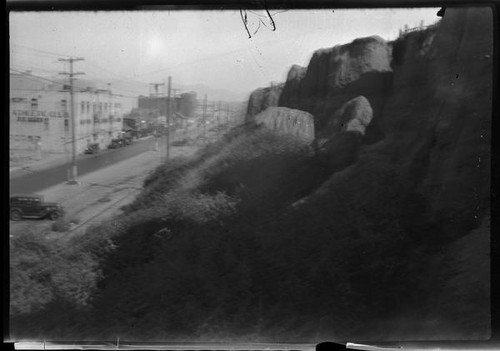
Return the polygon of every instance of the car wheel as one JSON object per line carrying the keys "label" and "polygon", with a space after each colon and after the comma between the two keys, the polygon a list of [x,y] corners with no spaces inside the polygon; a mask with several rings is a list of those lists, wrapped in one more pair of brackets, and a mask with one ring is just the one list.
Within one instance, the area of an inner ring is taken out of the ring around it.
{"label": "car wheel", "polygon": [[49,219],[54,221],[55,220],[56,220],[61,217],[61,215],[58,211],[54,211],[49,214]]}
{"label": "car wheel", "polygon": [[14,221],[18,221],[22,219],[22,213],[18,210],[12,210],[10,213],[10,219]]}

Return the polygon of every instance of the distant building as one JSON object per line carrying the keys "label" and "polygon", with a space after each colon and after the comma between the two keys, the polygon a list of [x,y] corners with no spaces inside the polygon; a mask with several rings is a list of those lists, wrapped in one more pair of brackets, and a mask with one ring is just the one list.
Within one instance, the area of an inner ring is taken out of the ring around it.
{"label": "distant building", "polygon": [[[159,111],[159,115],[167,116],[167,107],[168,97],[146,96],[139,96],[138,101],[138,108],[144,110],[154,110]],[[178,107],[178,101],[181,99],[178,97],[174,98],[171,98],[172,106],[172,112],[176,112]]]}
{"label": "distant building", "polygon": [[[67,152],[71,150],[72,140],[69,87],[61,83],[35,76],[28,72],[10,75],[10,151],[23,150],[41,150],[51,152]],[[117,137],[121,134],[123,127],[123,113],[137,105],[137,99],[127,98],[114,94],[109,90],[96,88],[94,82],[79,80],[75,81],[74,94],[74,105],[77,153],[82,153],[88,144],[97,143],[104,149],[113,138]]]}
{"label": "distant building", "polygon": [[179,108],[176,112],[177,112],[181,113],[184,117],[188,118],[190,117],[194,117],[196,113],[198,103],[197,100],[197,96],[195,92],[188,92],[180,95],[181,97]]}
{"label": "distant building", "polygon": [[[193,117],[197,105],[196,92],[186,92],[188,93],[183,93],[176,97],[171,97],[172,111],[172,115],[175,116],[175,113],[179,112],[188,117]],[[158,110],[160,116],[166,116],[167,114],[168,97],[152,96],[139,96],[138,103],[138,108],[146,110]]]}

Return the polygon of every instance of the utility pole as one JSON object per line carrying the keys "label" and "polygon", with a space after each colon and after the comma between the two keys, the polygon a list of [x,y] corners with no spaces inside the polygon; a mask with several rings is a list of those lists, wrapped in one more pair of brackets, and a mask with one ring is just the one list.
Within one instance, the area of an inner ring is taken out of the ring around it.
{"label": "utility pole", "polygon": [[150,85],[154,87],[155,93],[155,95],[153,96],[157,97],[159,96],[158,89],[159,86],[163,86],[166,84],[162,83],[150,83]]}
{"label": "utility pole", "polygon": [[171,106],[171,89],[172,91],[171,84],[171,76],[169,76],[168,79],[167,101],[167,125],[166,156],[166,161],[170,160],[169,159],[170,153],[170,134]]}
{"label": "utility pole", "polygon": [[[155,94],[154,95],[150,93],[150,97],[154,97],[156,101],[156,106],[160,117],[161,115],[161,106],[160,101],[161,103],[161,98],[159,97],[158,88],[165,85],[164,83],[149,83],[151,84],[149,85],[154,87]],[[159,151],[159,138],[161,137],[159,134],[160,131],[157,124],[156,123],[154,132],[155,138],[155,151]]]}
{"label": "utility pole", "polygon": [[75,79],[74,76],[77,75],[83,75],[83,72],[73,72],[73,63],[76,61],[81,61],[85,58],[79,58],[71,57],[67,59],[60,58],[58,61],[69,62],[70,67],[69,72],[61,72],[58,74],[68,75],[69,79],[70,107],[71,126],[72,134],[72,163],[70,179],[69,178],[68,184],[78,184],[77,179],[76,181],[77,176],[76,149],[76,123],[75,119],[74,96],[74,92],[73,83]]}
{"label": "utility pole", "polygon": [[113,127],[111,109],[111,83],[107,83],[108,89],[108,122],[110,126],[110,131],[111,137],[113,137],[112,133],[113,131]]}

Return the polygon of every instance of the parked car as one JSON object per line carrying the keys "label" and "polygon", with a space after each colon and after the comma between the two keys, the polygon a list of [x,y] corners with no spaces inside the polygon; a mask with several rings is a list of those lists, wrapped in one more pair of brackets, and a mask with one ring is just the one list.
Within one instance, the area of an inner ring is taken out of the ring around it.
{"label": "parked car", "polygon": [[64,209],[59,203],[51,202],[44,202],[44,199],[42,195],[16,195],[14,196],[10,196],[10,220],[17,221],[26,218],[47,218],[51,220],[56,220],[64,215]]}
{"label": "parked car", "polygon": [[180,139],[182,140],[177,140],[172,142],[172,146],[184,146],[188,144],[189,144],[189,140],[187,139]]}
{"label": "parked car", "polygon": [[92,143],[94,144],[89,144],[86,148],[84,152],[86,154],[94,154],[99,152],[99,144],[97,143]]}
{"label": "parked car", "polygon": [[122,140],[120,139],[112,139],[110,144],[109,144],[108,148],[112,149],[122,147],[124,144]]}

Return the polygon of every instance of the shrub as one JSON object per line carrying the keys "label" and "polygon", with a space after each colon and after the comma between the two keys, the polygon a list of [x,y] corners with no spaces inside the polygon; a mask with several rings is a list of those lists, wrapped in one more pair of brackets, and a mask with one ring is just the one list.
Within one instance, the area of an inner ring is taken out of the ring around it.
{"label": "shrub", "polygon": [[51,228],[52,231],[57,232],[65,232],[70,230],[71,228],[71,222],[64,218],[60,218],[58,219],[52,223]]}
{"label": "shrub", "polygon": [[11,290],[10,297],[11,316],[37,311],[56,299],[64,301],[77,308],[87,306],[100,274],[98,263],[90,252],[81,247],[72,246],[62,242],[50,241],[39,235],[28,232],[12,238],[10,248],[10,286]]}

